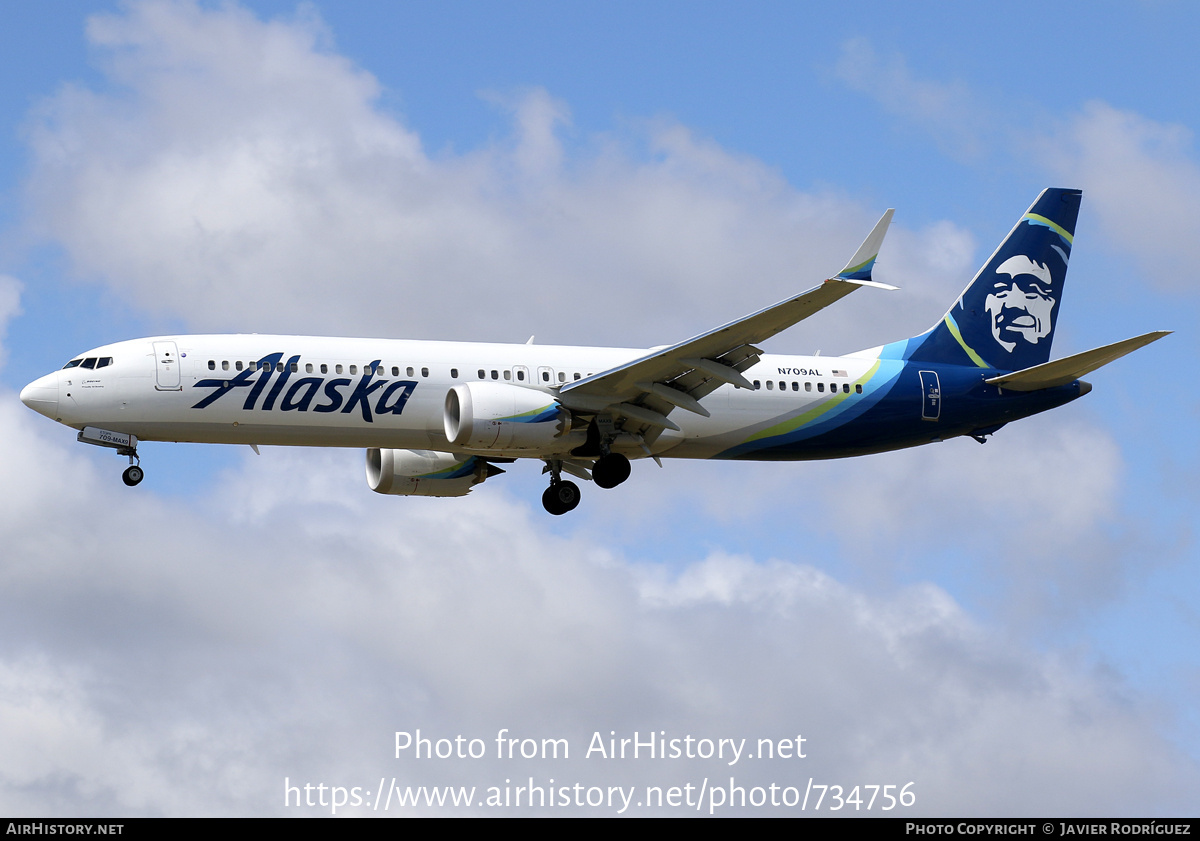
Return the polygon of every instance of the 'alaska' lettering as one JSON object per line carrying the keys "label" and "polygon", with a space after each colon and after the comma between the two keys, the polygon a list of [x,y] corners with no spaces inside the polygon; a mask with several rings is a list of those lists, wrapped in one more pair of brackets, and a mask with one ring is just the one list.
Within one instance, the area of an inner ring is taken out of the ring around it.
{"label": "'alaska' lettering", "polygon": [[[364,367],[363,375],[348,396],[340,390],[352,384],[349,378],[304,377],[289,383],[292,372],[299,369],[301,355],[293,355],[283,364],[284,353],[278,352],[267,355],[229,379],[206,378],[195,383],[195,388],[212,388],[212,392],[191,407],[202,410],[237,388],[250,389],[243,404],[243,410],[254,410],[270,381],[275,380],[259,409],[272,412],[279,401],[279,411],[308,412],[330,413],[337,412],[351,414],[357,407],[366,423],[374,423],[373,415],[400,414],[418,384],[412,380],[391,381],[374,376],[381,371],[379,359]],[[371,396],[381,389],[380,393],[372,411]],[[318,395],[323,395],[323,402],[312,405]]]}

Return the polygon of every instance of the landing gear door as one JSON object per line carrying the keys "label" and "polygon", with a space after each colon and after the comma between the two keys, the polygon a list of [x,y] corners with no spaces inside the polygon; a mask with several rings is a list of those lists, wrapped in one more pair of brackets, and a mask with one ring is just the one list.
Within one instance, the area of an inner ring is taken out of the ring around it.
{"label": "landing gear door", "polygon": [[922,420],[937,421],[940,417],[941,399],[940,385],[937,373],[932,371],[919,371],[923,397]]}
{"label": "landing gear door", "polygon": [[156,390],[181,390],[181,379],[180,362],[176,342],[153,342],[155,358],[156,376]]}

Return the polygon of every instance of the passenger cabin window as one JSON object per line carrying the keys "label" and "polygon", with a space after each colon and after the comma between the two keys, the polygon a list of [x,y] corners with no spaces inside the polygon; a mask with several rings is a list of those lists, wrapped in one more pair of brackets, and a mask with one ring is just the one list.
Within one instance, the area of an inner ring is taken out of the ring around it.
{"label": "passenger cabin window", "polygon": [[429,375],[429,370],[426,366],[421,369],[421,376],[424,377],[428,377]]}
{"label": "passenger cabin window", "polygon": [[503,373],[503,376],[506,381],[511,379],[511,370],[506,369]]}
{"label": "passenger cabin window", "polygon": [[328,374],[328,366],[326,363],[322,363],[319,370],[321,374]]}
{"label": "passenger cabin window", "polygon": [[823,393],[825,389],[824,383],[817,383],[817,391]]}
{"label": "passenger cabin window", "polygon": [[848,383],[844,383],[843,386],[843,393],[847,393],[847,395],[850,391],[850,387]]}
{"label": "passenger cabin window", "polygon": [[350,365],[349,368],[349,372],[352,376],[357,374],[357,366],[355,365]]}
{"label": "passenger cabin window", "polygon": [[798,381],[793,381],[791,385],[792,389],[794,392],[799,391],[799,385]]}
{"label": "passenger cabin window", "polygon": [[575,372],[574,375],[574,380],[578,381],[582,378],[581,374],[579,372]]}
{"label": "passenger cabin window", "polygon": [[478,372],[478,378],[481,379],[485,379],[486,377],[486,373],[484,369],[479,369]]}
{"label": "passenger cabin window", "polygon": [[243,369],[243,362],[239,360],[235,362],[235,367],[237,371],[242,371]]}
{"label": "passenger cabin window", "polygon": [[[216,364],[214,360],[209,360],[208,363],[208,369],[211,370],[215,370],[216,368]],[[88,366],[86,367],[90,367],[92,366]]]}
{"label": "passenger cabin window", "polygon": [[399,375],[399,367],[397,366],[393,366],[391,370],[392,372],[392,376],[394,377],[398,377]]}
{"label": "passenger cabin window", "polygon": [[542,378],[544,382],[549,382],[550,380],[550,375],[548,371],[543,371],[542,374]]}
{"label": "passenger cabin window", "polygon": [[810,382],[806,382],[805,385],[805,391],[807,392],[811,392],[812,390],[812,383]]}
{"label": "passenger cabin window", "polygon": [[305,372],[310,374],[313,373],[313,367],[312,363],[306,363],[305,368]]}
{"label": "passenger cabin window", "polygon": [[517,372],[517,381],[524,381],[525,375],[524,370],[518,369]]}
{"label": "passenger cabin window", "polygon": [[856,384],[855,387],[856,393],[860,394],[864,393],[863,392],[862,384]]}
{"label": "passenger cabin window", "polygon": [[774,386],[774,382],[772,381],[768,381],[767,380],[766,385],[767,390],[773,390]]}
{"label": "passenger cabin window", "polygon": [[335,373],[338,374],[342,374],[343,372],[343,366],[340,364],[336,364],[335,367]]}
{"label": "passenger cabin window", "polygon": [[761,384],[759,380],[754,380],[753,383],[754,389],[757,390],[761,388]]}
{"label": "passenger cabin window", "polygon": [[458,370],[457,368],[452,368],[450,372],[451,376],[451,378],[456,379],[457,379],[459,375]]}
{"label": "passenger cabin window", "polygon": [[499,377],[498,370],[492,368],[490,375],[492,380],[497,380]]}

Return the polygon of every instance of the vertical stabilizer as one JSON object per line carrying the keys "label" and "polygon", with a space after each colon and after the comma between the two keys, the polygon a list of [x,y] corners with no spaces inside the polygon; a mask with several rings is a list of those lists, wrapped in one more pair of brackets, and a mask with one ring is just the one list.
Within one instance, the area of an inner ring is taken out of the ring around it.
{"label": "vertical stabilizer", "polygon": [[906,357],[918,361],[954,363],[1012,371],[1048,362],[1082,194],[1079,190],[1049,188],[1042,192],[938,324],[927,333],[910,341]]}

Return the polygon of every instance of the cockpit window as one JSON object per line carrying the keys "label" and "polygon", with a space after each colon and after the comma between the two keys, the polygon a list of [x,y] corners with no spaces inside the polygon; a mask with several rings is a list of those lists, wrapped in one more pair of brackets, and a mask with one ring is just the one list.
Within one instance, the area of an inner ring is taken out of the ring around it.
{"label": "cockpit window", "polygon": [[114,361],[112,357],[89,357],[83,358],[73,359],[63,366],[63,370],[79,367],[86,369],[96,369],[106,367],[113,364]]}

